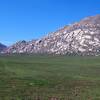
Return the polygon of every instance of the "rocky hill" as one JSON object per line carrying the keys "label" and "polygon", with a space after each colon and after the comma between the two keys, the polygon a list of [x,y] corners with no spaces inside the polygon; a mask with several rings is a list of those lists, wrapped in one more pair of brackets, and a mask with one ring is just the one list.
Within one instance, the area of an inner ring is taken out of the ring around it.
{"label": "rocky hill", "polygon": [[42,38],[37,40],[27,41],[29,42],[22,40],[24,41],[20,41],[15,44],[11,46],[6,50],[5,49],[5,53],[39,53],[56,54],[62,54],[60,55],[70,54],[87,55],[99,55],[100,53],[100,15],[98,15],[94,16],[88,17],[82,20],[81,21],[68,26],[66,26],[60,29],[55,32],[53,32]]}

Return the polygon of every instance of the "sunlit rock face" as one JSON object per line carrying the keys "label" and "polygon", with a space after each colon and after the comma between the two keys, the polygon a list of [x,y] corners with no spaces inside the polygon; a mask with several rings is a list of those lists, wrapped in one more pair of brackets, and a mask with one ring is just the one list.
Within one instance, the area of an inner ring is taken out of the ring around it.
{"label": "sunlit rock face", "polygon": [[88,17],[82,20],[81,21],[68,26],[66,26],[60,29],[55,32],[53,32],[42,38],[38,40],[34,40],[26,42],[27,41],[20,41],[8,48],[5,52],[6,53],[42,53],[53,54],[57,54],[64,55],[69,54],[86,55],[99,55],[100,53],[100,15],[95,15],[97,16]]}

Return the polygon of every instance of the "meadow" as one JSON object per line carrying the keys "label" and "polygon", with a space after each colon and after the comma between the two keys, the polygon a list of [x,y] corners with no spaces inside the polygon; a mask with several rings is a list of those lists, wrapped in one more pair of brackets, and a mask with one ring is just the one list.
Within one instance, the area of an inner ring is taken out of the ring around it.
{"label": "meadow", "polygon": [[100,100],[100,57],[94,57],[88,56],[89,57],[69,56],[60,56],[40,55],[23,55],[18,54],[20,55],[1,55],[0,58],[0,100]]}

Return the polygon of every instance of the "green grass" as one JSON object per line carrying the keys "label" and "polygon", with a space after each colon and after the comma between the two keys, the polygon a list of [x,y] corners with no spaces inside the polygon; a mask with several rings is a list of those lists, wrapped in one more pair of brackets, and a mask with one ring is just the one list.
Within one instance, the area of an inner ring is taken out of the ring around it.
{"label": "green grass", "polygon": [[[2,55],[1,57],[0,55],[0,100],[100,100],[100,57],[88,57],[70,56],[63,56],[37,55],[14,55],[6,56]],[[57,99],[52,99],[55,98]]]}

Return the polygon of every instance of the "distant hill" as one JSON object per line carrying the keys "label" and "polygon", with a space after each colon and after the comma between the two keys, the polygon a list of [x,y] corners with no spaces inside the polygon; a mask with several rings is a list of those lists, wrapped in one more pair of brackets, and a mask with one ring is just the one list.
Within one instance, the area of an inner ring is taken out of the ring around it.
{"label": "distant hill", "polygon": [[40,53],[55,54],[59,54],[64,55],[69,54],[86,55],[99,55],[100,53],[100,15],[98,15],[94,16],[88,17],[84,19],[79,22],[73,23],[75,24],[65,26],[62,28],[54,32],[53,32],[42,38],[37,40],[27,41],[29,42],[22,40],[24,41],[20,41],[9,47],[5,52],[6,53]]}
{"label": "distant hill", "polygon": [[6,46],[1,43],[0,44],[0,52],[1,52],[5,49],[8,47]]}

